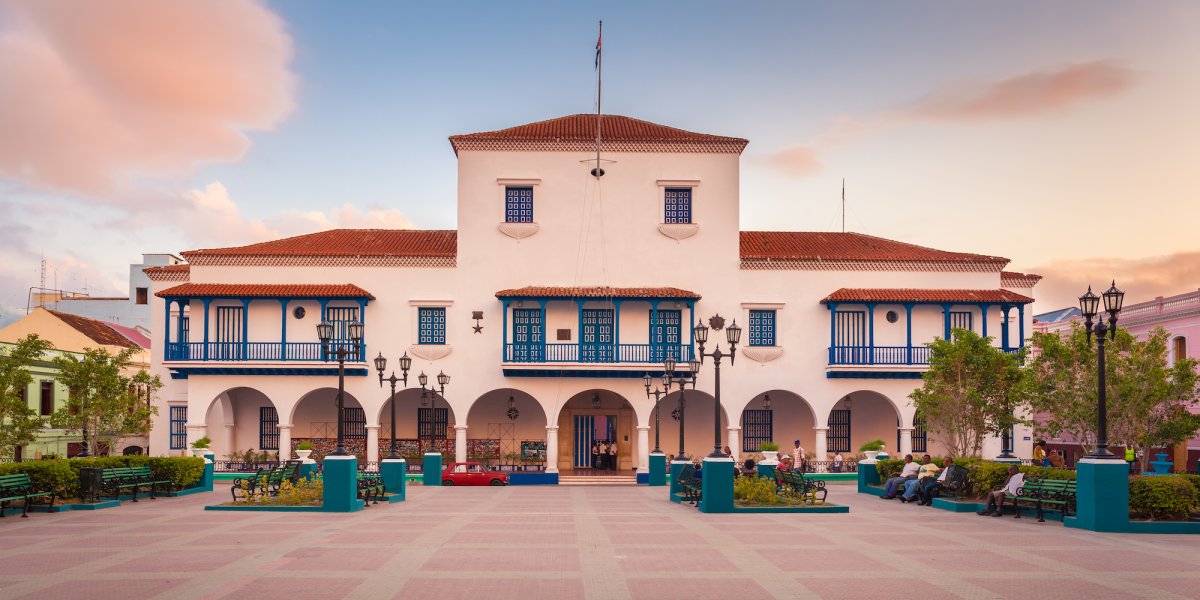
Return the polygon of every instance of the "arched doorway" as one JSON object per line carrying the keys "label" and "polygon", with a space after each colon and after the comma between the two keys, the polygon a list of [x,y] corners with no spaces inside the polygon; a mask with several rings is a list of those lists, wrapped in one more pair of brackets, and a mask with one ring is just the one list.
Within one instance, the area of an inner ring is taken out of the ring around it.
{"label": "arched doorway", "polygon": [[[558,465],[560,472],[580,474],[602,474],[634,477],[638,461],[638,451],[634,427],[637,422],[636,410],[622,395],[608,390],[594,389],[581,392],[571,397],[561,408],[558,418]],[[595,460],[592,451],[597,442],[616,443],[615,457]]]}
{"label": "arched doorway", "polygon": [[889,454],[894,456],[900,452],[900,428],[902,421],[900,411],[887,396],[873,391],[857,391],[846,395],[835,404],[829,415],[827,439],[828,453],[842,453],[846,460],[858,454],[862,444],[874,440],[882,440]]}
{"label": "arched doorway", "polygon": [[786,390],[770,390],[754,396],[741,412],[740,425],[740,447],[743,454],[760,452],[759,444],[771,440],[780,446],[780,457],[793,452],[795,440],[799,440],[807,455],[811,455],[810,460],[824,461],[827,457],[818,455],[819,446],[816,437],[816,418],[812,407],[802,396]]}
{"label": "arched doorway", "polygon": [[421,388],[408,388],[396,392],[395,396],[384,402],[379,412],[380,433],[379,456],[384,457],[391,452],[391,414],[393,403],[395,403],[397,452],[413,465],[420,464],[425,451],[434,450],[441,452],[446,459],[454,456],[454,430],[457,420],[453,410],[445,399]]}
{"label": "arched doorway", "polygon": [[[701,459],[713,452],[714,438],[713,417],[716,401],[714,397],[704,391],[688,389],[684,394],[685,402],[683,408],[682,419],[685,424],[683,435],[687,458]],[[660,435],[662,451],[668,455],[678,455],[680,447],[680,393],[676,391],[664,397],[659,403],[660,416],[658,420],[662,428]],[[721,447],[727,445],[728,419],[724,408],[722,405],[719,424],[721,436]],[[651,413],[650,424],[650,443],[652,448],[655,432],[655,420]]]}
{"label": "arched doorway", "polygon": [[[296,403],[290,419],[292,426],[292,447],[303,441],[310,441],[313,446],[312,458],[321,458],[333,451],[336,447],[337,433],[337,398],[338,390],[334,388],[318,388],[307,393]],[[343,397],[343,439],[348,452],[357,455],[359,461],[367,462],[367,441],[368,433],[366,416],[359,401],[346,391]]]}
{"label": "arched doorway", "polygon": [[504,388],[490,391],[478,397],[469,410],[466,421],[467,460],[480,462],[506,470],[543,470],[546,465],[547,445],[546,414],[538,401],[528,393],[512,388]]}
{"label": "arched doorway", "polygon": [[[206,435],[212,440],[210,446],[218,461],[244,461],[250,452],[251,463],[259,459],[254,455],[271,455],[281,452],[280,444],[279,415],[272,401],[261,390],[245,387],[235,387],[218,394],[210,404],[205,414]],[[272,460],[269,456],[264,460]]]}

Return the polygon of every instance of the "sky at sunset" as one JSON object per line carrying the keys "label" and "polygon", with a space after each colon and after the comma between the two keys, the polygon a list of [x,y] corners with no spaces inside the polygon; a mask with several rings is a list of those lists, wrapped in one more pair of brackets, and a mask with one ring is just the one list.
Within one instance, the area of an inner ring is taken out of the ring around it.
{"label": "sky at sunset", "polygon": [[0,326],[25,312],[27,290],[38,283],[41,256],[50,263],[50,285],[99,295],[125,294],[128,266],[142,254],[241,244],[336,227],[455,227],[456,161],[446,136],[501,128],[595,109],[594,49],[597,20],[604,19],[604,112],[751,140],[741,159],[741,225],[742,229],[838,230],[841,181],[846,178],[848,230],[949,250],[1010,257],[1010,270],[1043,273],[1035,313],[1070,305],[1086,286],[1116,278],[1131,303],[1200,288],[1200,2],[806,2],[404,3],[103,0],[91,2],[0,0],[0,320]]}

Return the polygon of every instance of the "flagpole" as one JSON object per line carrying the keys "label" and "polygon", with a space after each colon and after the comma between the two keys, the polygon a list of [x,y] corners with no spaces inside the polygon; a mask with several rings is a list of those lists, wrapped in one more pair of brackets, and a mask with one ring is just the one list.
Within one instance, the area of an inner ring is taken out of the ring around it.
{"label": "flagpole", "polygon": [[596,132],[596,167],[593,173],[598,180],[602,174],[600,163],[601,145],[601,126],[602,72],[602,39],[603,23],[601,19],[599,22],[599,33],[597,43],[596,65],[597,71],[597,109]]}
{"label": "flagpole", "polygon": [[845,233],[845,178],[843,178],[842,185],[842,193],[841,197],[842,203],[842,233]]}

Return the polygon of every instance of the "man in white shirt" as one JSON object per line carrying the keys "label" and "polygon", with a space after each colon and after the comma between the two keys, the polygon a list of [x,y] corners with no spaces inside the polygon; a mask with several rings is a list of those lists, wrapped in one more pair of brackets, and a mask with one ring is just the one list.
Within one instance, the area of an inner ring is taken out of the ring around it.
{"label": "man in white shirt", "polygon": [[840,451],[835,453],[833,460],[833,472],[839,473],[842,471],[843,463],[843,457]]}
{"label": "man in white shirt", "polygon": [[[999,490],[989,492],[987,498],[987,505],[984,511],[976,513],[981,516],[988,516],[1001,517],[1006,495],[1017,496],[1019,491],[1023,486],[1024,480],[1024,474],[1020,472],[1018,466],[1014,465],[1009,468],[1009,478],[1004,486]],[[1016,503],[1014,499],[1014,507],[1016,507]]]}
{"label": "man in white shirt", "polygon": [[796,439],[794,442],[795,447],[792,453],[793,463],[793,468],[801,471],[805,461],[805,451],[801,444],[800,440]]}
{"label": "man in white shirt", "polygon": [[890,478],[885,485],[885,494],[880,498],[885,499],[894,499],[899,489],[904,483],[910,479],[915,479],[920,468],[919,464],[915,463],[911,454],[907,454],[904,458],[905,463],[899,476]]}

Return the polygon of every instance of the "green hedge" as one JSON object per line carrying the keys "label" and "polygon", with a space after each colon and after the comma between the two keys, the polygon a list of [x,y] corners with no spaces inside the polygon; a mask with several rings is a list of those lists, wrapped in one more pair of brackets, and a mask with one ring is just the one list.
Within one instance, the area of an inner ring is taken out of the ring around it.
{"label": "green hedge", "polygon": [[1182,476],[1161,475],[1132,477],[1129,484],[1130,513],[1154,520],[1186,520],[1190,512],[1197,507],[1199,494],[1193,482]]}
{"label": "green hedge", "polygon": [[[988,491],[1001,487],[1008,479],[1009,464],[990,461],[978,458],[960,458],[953,460],[955,464],[967,468],[968,472],[967,482],[969,495],[981,496]],[[1037,466],[1022,465],[1019,470],[1031,478],[1073,480],[1077,477],[1074,471]],[[881,482],[898,475],[903,467],[903,460],[890,459],[877,461],[876,466]],[[944,457],[933,457],[933,463],[942,464]]]}
{"label": "green hedge", "polygon": [[59,498],[77,498],[80,494],[79,482],[80,470],[84,468],[112,468],[149,466],[156,476],[169,479],[172,485],[178,488],[190,487],[201,479],[204,469],[203,459],[191,457],[152,457],[137,455],[124,456],[80,458],[51,460],[38,460],[0,464],[0,474],[27,473],[36,489],[45,491],[53,490]]}

